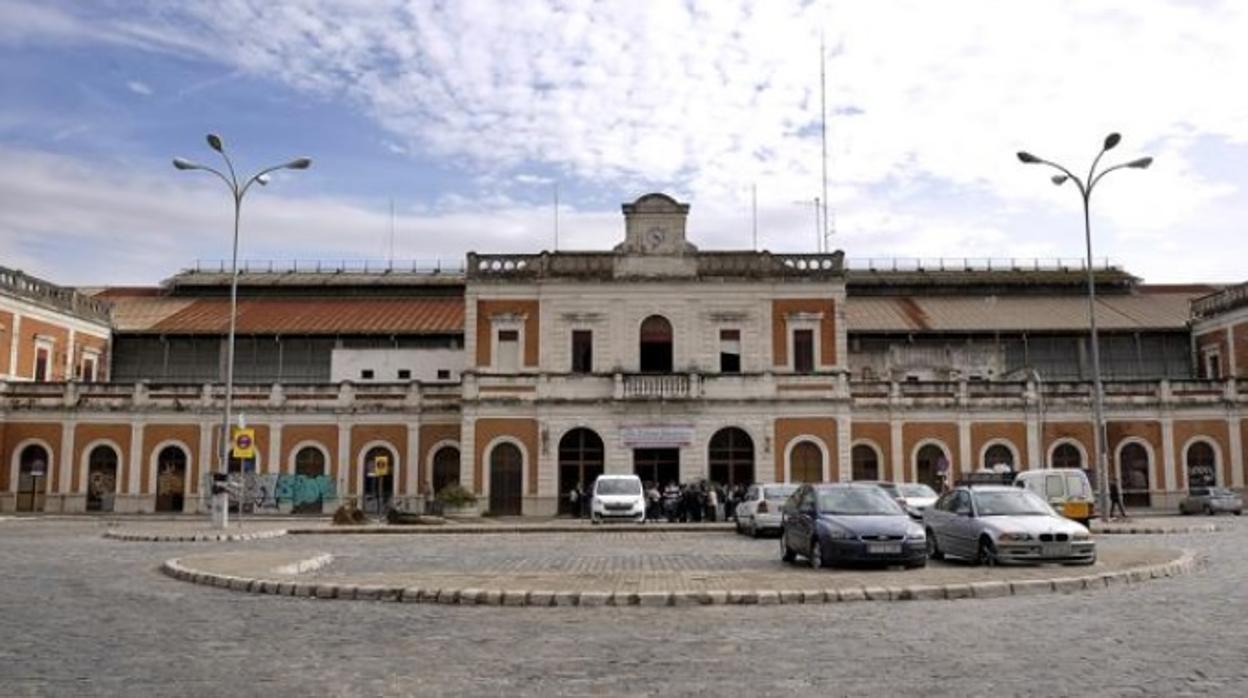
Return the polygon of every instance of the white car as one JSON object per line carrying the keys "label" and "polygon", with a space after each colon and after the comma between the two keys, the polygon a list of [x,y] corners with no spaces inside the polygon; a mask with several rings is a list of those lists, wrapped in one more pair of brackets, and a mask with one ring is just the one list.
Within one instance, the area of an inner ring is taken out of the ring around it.
{"label": "white car", "polygon": [[736,508],[736,529],[738,533],[746,533],[753,537],[757,537],[764,532],[780,532],[782,525],[782,507],[787,499],[798,489],[799,484],[769,483],[750,485],[744,499]]}
{"label": "white car", "polygon": [[591,503],[591,521],[596,524],[609,520],[625,520],[638,523],[645,522],[646,499],[640,478],[635,475],[601,475],[596,480],[593,487]]}
{"label": "white car", "polygon": [[897,486],[899,498],[911,517],[921,518],[922,512],[937,501],[938,495],[929,485],[920,483],[899,483]]}

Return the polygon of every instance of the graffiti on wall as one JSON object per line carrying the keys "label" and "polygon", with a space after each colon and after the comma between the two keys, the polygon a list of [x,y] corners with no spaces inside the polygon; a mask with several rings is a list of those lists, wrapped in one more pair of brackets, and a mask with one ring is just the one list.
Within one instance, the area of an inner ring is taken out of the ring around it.
{"label": "graffiti on wall", "polygon": [[[337,484],[326,475],[312,476],[297,474],[249,473],[230,473],[227,482],[232,498],[242,502],[246,508],[258,510],[277,510],[286,506],[293,508],[337,500]],[[206,474],[202,492],[211,492],[211,474]]]}

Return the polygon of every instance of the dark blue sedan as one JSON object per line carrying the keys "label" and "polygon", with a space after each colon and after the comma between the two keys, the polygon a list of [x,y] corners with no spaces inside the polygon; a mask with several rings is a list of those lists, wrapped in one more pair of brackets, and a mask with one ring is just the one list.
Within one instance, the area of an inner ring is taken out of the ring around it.
{"label": "dark blue sedan", "polygon": [[901,507],[875,484],[842,483],[805,485],[798,489],[786,503],[780,540],[782,560],[792,563],[798,555],[806,557],[813,569],[834,564],[861,564],[902,565],[911,568],[924,567],[927,561],[926,540],[923,528],[911,519]]}

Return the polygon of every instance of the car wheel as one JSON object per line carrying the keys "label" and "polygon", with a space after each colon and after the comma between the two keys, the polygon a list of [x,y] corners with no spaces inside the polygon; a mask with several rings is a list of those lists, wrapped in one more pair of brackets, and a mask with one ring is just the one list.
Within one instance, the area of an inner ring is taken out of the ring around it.
{"label": "car wheel", "polygon": [[920,560],[918,561],[910,562],[905,564],[906,569],[914,569],[925,568],[927,564],[927,560]]}
{"label": "car wheel", "polygon": [[822,547],[818,538],[814,538],[811,543],[809,562],[809,566],[813,569],[821,569],[824,564]]}
{"label": "car wheel", "polygon": [[750,537],[755,539],[759,538],[760,534],[755,519],[751,517],[750,523],[748,529],[748,533]]}
{"label": "car wheel", "polygon": [[1242,515],[1242,510],[1236,510],[1232,513],[1236,516],[1238,516]]}
{"label": "car wheel", "polygon": [[796,553],[788,547],[786,534],[782,529],[780,539],[781,559],[787,563],[791,563],[795,561],[796,557]]}
{"label": "car wheel", "polygon": [[743,534],[743,528],[740,521],[738,520],[735,524],[735,532],[738,534]]}
{"label": "car wheel", "polygon": [[935,534],[929,527],[926,531],[926,544],[927,554],[930,559],[939,560],[944,559],[944,553],[939,549]]}
{"label": "car wheel", "polygon": [[991,540],[985,537],[980,539],[976,559],[976,564],[990,567],[998,564],[997,552],[994,545]]}
{"label": "car wheel", "polygon": [[1215,514],[1210,506],[1206,505],[1204,508],[1203,513],[1208,516],[1212,516]]}

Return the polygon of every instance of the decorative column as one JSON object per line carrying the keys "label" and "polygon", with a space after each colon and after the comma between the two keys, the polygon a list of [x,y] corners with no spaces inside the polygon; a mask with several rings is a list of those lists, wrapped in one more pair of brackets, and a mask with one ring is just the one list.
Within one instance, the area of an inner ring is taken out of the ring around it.
{"label": "decorative column", "polygon": [[282,434],[282,425],[279,421],[278,423],[270,423],[269,428],[269,438],[268,451],[266,456],[267,466],[263,472],[278,474],[288,471],[287,464],[283,463],[281,458]]}
{"label": "decorative column", "polygon": [[901,482],[910,482],[911,478],[907,468],[906,459],[903,449],[903,423],[897,414],[890,414],[890,448],[892,460],[893,476],[894,481]]}
{"label": "decorative column", "polygon": [[338,446],[336,476],[337,490],[341,499],[353,502],[355,493],[350,489],[351,480],[350,473],[353,466],[350,457],[351,425],[341,421],[338,426]]}
{"label": "decorative column", "polygon": [[1175,453],[1173,426],[1173,417],[1166,415],[1161,418],[1162,442],[1162,456],[1165,476],[1164,487],[1167,492],[1173,492],[1177,490],[1177,471]]}
{"label": "decorative column", "polygon": [[131,427],[131,441],[129,451],[129,462],[124,492],[128,495],[127,499],[134,503],[133,507],[128,507],[126,511],[139,511],[137,501],[140,494],[140,479],[144,455],[144,422],[132,422]]}
{"label": "decorative column", "polygon": [[1232,487],[1240,488],[1244,487],[1244,454],[1239,419],[1232,413],[1227,416],[1227,425],[1229,441],[1230,460],[1232,481]]}

